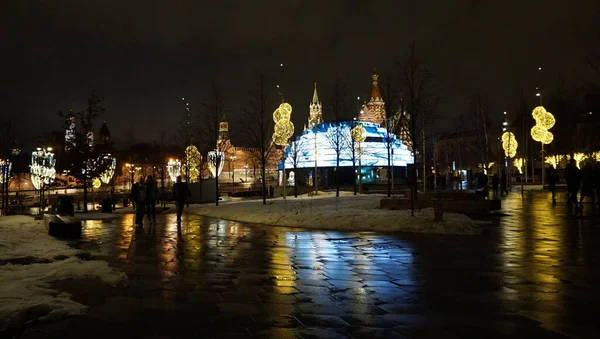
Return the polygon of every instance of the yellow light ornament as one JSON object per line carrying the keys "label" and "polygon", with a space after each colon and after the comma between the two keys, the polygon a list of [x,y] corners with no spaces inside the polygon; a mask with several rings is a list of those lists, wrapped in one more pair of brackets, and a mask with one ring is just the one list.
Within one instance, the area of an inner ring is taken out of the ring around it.
{"label": "yellow light ornament", "polygon": [[101,187],[101,183],[102,183],[100,179],[98,178],[93,178],[92,181],[92,185],[94,189],[97,189]]}
{"label": "yellow light ornament", "polygon": [[189,179],[193,181],[197,180],[200,175],[200,166],[202,159],[202,157],[196,146],[191,145],[186,148],[185,152],[186,160],[185,166],[189,167],[188,168]]}
{"label": "yellow light ornament", "polygon": [[289,138],[293,135],[294,131],[294,126],[290,119],[292,111],[292,106],[287,103],[283,103],[273,112],[273,118],[275,123],[273,136],[272,138],[274,143],[280,146],[287,146]]}
{"label": "yellow light ornament", "polygon": [[506,157],[511,158],[513,158],[516,154],[516,153],[518,147],[518,143],[513,133],[511,132],[505,132],[502,136],[502,145],[505,152]]}
{"label": "yellow light ornament", "polygon": [[553,115],[549,112],[547,112],[543,106],[538,106],[533,110],[532,115],[536,122],[536,124],[531,130],[531,135],[534,140],[543,144],[550,144],[553,140],[553,134],[547,130],[554,126],[556,121]]}
{"label": "yellow light ornament", "polygon": [[352,129],[352,137],[355,142],[364,142],[366,139],[366,132],[365,128],[361,125],[359,124]]}

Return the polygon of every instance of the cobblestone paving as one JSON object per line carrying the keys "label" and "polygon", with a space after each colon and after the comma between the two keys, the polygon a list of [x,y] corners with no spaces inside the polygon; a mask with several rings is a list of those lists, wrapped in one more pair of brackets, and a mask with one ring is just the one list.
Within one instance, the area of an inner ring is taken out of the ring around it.
{"label": "cobblestone paving", "polygon": [[88,315],[51,324],[34,326],[23,334],[23,338],[54,337],[202,338],[241,337],[295,338],[520,338],[600,337],[595,304],[599,299],[600,220],[587,205],[583,217],[570,217],[563,201],[553,206],[547,193],[512,193],[503,201],[504,216],[490,223],[482,236],[439,236],[416,234],[349,233],[268,227],[186,215],[179,233],[173,214],[162,215],[154,228],[134,229],[131,214],[111,222],[86,222],[84,239],[77,247],[107,254],[102,258],[123,269],[130,278],[129,286],[111,289],[94,282],[64,282],[57,285],[73,294],[73,298],[91,306]]}

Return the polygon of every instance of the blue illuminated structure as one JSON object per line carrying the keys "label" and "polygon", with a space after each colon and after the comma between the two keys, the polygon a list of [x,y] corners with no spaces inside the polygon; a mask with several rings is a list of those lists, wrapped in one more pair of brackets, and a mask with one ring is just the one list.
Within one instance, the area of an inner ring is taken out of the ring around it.
{"label": "blue illuminated structure", "polygon": [[[387,137],[390,137],[392,150],[391,165],[396,168],[404,168],[408,165],[413,163],[413,158],[411,152],[404,143],[392,133],[388,134],[385,128],[376,123],[360,121],[347,121],[345,122],[329,122],[317,124],[306,130],[299,136],[286,148],[285,153],[286,162],[285,166],[286,170],[295,168],[314,170],[315,166],[315,151],[318,169],[336,168],[336,148],[335,134],[340,133],[340,167],[352,169],[353,159],[351,133],[352,128],[359,124],[363,126],[366,132],[366,140],[359,145],[362,149],[361,162],[364,182],[375,182],[377,169],[388,165]],[[358,167],[358,152],[356,152],[355,166]],[[280,161],[277,169],[282,170],[282,162]],[[359,143],[354,143],[357,150]],[[312,176],[311,172],[307,176]]]}

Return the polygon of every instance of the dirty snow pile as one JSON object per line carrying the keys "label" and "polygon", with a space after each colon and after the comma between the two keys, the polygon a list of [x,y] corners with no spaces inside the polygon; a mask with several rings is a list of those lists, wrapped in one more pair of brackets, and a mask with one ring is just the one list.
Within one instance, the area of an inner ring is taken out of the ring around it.
{"label": "dirty snow pile", "polygon": [[411,217],[410,210],[388,210],[379,208],[380,200],[386,196],[378,194],[360,195],[355,196],[350,193],[342,192],[340,197],[336,198],[334,193],[327,193],[323,192],[316,196],[287,197],[286,202],[281,198],[269,199],[266,206],[262,204],[262,200],[222,202],[219,206],[208,204],[193,206],[185,211],[189,213],[243,222],[292,227],[358,231],[397,232],[410,232],[444,234],[462,234],[469,235],[481,233],[481,224],[462,214],[444,213],[442,222],[434,222],[434,210],[430,208],[415,211],[415,215]]}
{"label": "dirty snow pile", "polygon": [[70,294],[60,292],[51,288],[51,283],[58,280],[85,278],[99,279],[105,283],[114,285],[127,280],[124,273],[110,267],[103,261],[90,261],[82,260],[75,256],[79,251],[68,246],[65,242],[49,236],[42,221],[35,221],[32,217],[22,216],[0,217],[0,330],[15,327],[34,320],[50,321],[84,313],[88,307],[70,300]]}

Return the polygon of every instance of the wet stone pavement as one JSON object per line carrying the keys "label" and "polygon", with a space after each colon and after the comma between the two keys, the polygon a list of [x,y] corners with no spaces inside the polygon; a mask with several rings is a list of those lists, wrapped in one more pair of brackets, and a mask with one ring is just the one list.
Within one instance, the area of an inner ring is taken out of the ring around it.
{"label": "wet stone pavement", "polygon": [[90,306],[89,314],[55,323],[35,325],[22,334],[22,338],[54,337],[59,338],[211,338],[234,337],[301,338],[525,338],[600,337],[600,330],[596,322],[600,288],[600,219],[588,204],[582,217],[571,217],[563,200],[553,205],[545,192],[532,192],[523,194],[513,192],[503,201],[504,216],[492,219],[481,236],[451,236],[412,234],[348,233],[260,226],[186,215],[178,233],[174,214],[160,215],[157,226],[135,230],[131,214],[110,222],[86,221],[84,239],[75,246],[85,250],[104,253],[101,258],[124,270],[129,278],[128,286],[111,288],[92,281],[67,281],[56,284],[60,289],[72,293],[74,299]]}

